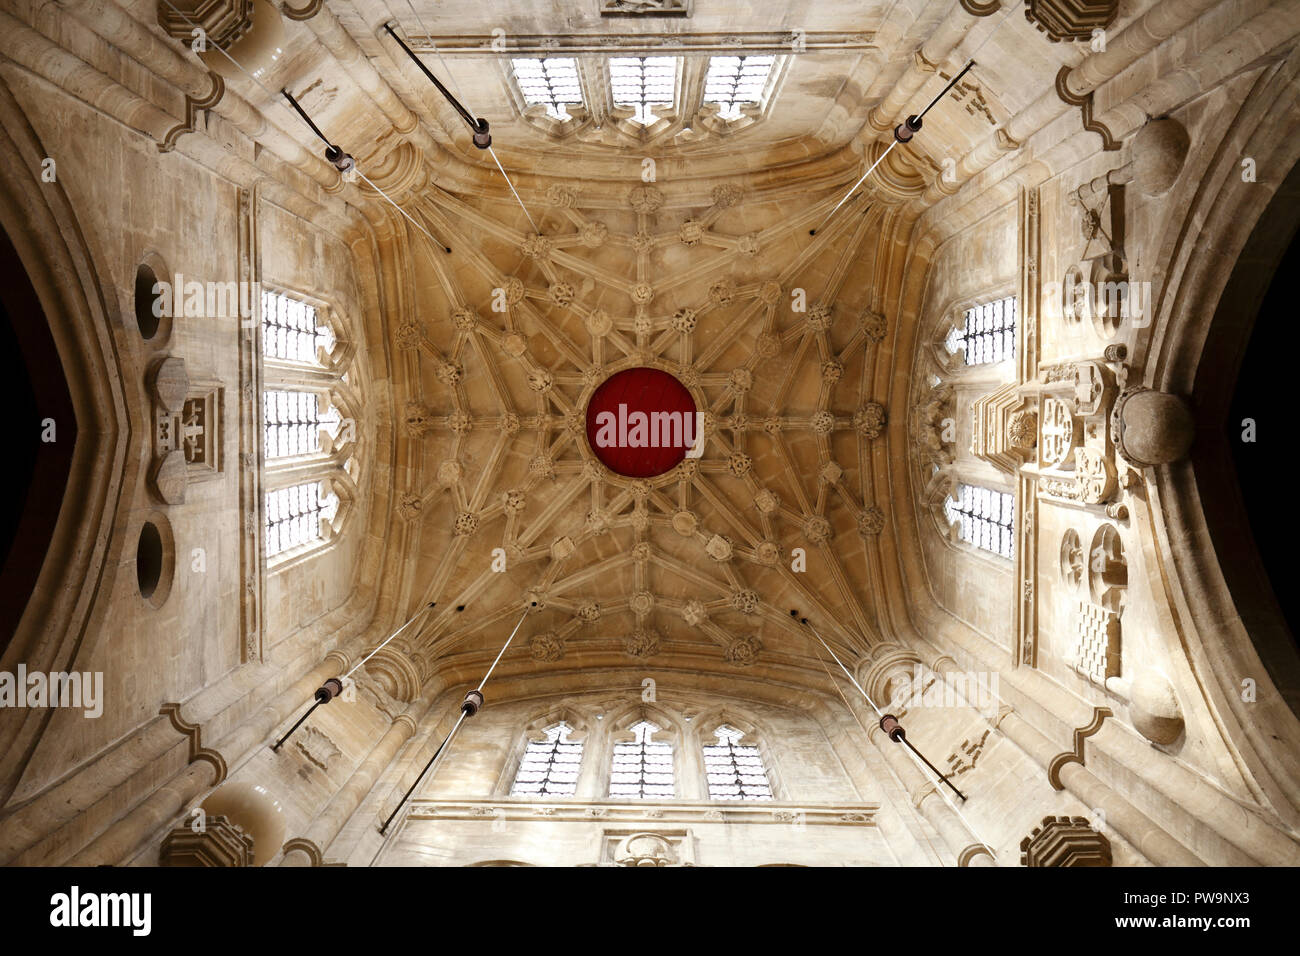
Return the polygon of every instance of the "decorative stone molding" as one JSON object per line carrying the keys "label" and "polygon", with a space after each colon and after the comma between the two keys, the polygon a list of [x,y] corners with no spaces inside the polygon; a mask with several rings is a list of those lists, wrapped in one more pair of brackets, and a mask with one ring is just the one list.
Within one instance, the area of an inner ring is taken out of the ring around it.
{"label": "decorative stone molding", "polygon": [[167,132],[163,141],[156,145],[159,152],[171,152],[180,136],[196,130],[196,119],[199,112],[214,108],[224,95],[225,87],[224,79],[218,74],[209,72],[212,88],[206,95],[199,97],[187,94],[185,100],[186,122],[177,125]]}
{"label": "decorative stone molding", "polygon": [[1144,670],[1132,682],[1129,689],[1130,703],[1129,716],[1135,728],[1147,739],[1153,743],[1164,745],[1172,744],[1183,732],[1184,718],[1176,693],[1167,678],[1155,670]]}
{"label": "decorative stone molding", "polygon": [[852,423],[855,430],[863,437],[869,439],[876,439],[882,434],[886,419],[886,413],[883,405],[873,402],[869,402],[853,413]]}
{"label": "decorative stone molding", "polygon": [[601,17],[628,17],[645,18],[668,17],[689,17],[691,10],[691,0],[599,0],[599,13]]}
{"label": "decorative stone molding", "polygon": [[1043,819],[1042,824],[1020,842],[1021,864],[1030,867],[1108,867],[1112,865],[1112,854],[1109,840],[1083,817],[1049,816]]}
{"label": "decorative stone molding", "polygon": [[412,799],[407,819],[411,821],[476,821],[491,824],[493,820],[524,821],[535,819],[539,808],[549,811],[544,815],[553,820],[583,822],[596,818],[623,825],[622,835],[644,832],[644,821],[654,820],[656,832],[664,833],[663,826],[709,822],[788,826],[795,821],[810,827],[875,827],[880,803],[837,804],[739,803],[719,807],[715,804],[674,801],[658,804],[648,801],[614,803],[579,801],[569,798],[547,804],[530,797],[487,801]]}
{"label": "decorative stone molding", "polygon": [[530,650],[533,660],[540,662],[555,662],[561,660],[565,655],[565,641],[553,632],[548,631],[534,636],[530,642]]}
{"label": "decorative stone molding", "polygon": [[1104,687],[1107,679],[1121,675],[1121,641],[1120,612],[1086,602],[1078,602],[1076,641],[1068,657],[1071,667],[1094,684]]}
{"label": "decorative stone molding", "polygon": [[872,537],[878,535],[883,531],[886,519],[883,510],[878,507],[872,506],[865,509],[858,515],[857,524],[859,533],[865,537]]}
{"label": "decorative stone molding", "polygon": [[1047,770],[1048,779],[1053,789],[1060,791],[1064,789],[1060,776],[1061,771],[1066,764],[1075,763],[1085,766],[1084,749],[1086,739],[1099,731],[1107,717],[1113,717],[1113,712],[1107,707],[1094,707],[1092,720],[1086,725],[1073,731],[1073,750],[1056,755],[1049,763]]}
{"label": "decorative stone molding", "polygon": [[1056,91],[1061,100],[1070,106],[1080,108],[1084,129],[1098,134],[1101,138],[1103,151],[1117,151],[1123,145],[1115,139],[1107,127],[1093,118],[1094,93],[1090,92],[1083,96],[1074,95],[1069,89],[1067,80],[1071,69],[1067,66],[1062,66],[1056,77],[1055,86]]}
{"label": "decorative stone molding", "polygon": [[1070,41],[1087,41],[1092,39],[1094,30],[1106,28],[1113,23],[1119,12],[1119,0],[1026,0],[1025,18],[1041,32],[1045,33],[1051,42]]}
{"label": "decorative stone molding", "polygon": [[[969,867],[973,859],[982,854],[992,859],[996,859],[986,846],[982,844],[971,844],[963,849],[958,856],[957,862],[959,867]],[[995,2],[993,6],[998,6]]]}
{"label": "decorative stone molding", "polygon": [[192,32],[196,25],[203,30],[209,43],[225,49],[250,31],[253,25],[253,0],[174,0],[170,4],[159,2],[157,6],[157,22],[169,36],[187,43],[193,41]]}
{"label": "decorative stone molding", "polygon": [[761,646],[757,638],[752,636],[738,639],[727,646],[724,651],[724,660],[731,664],[741,667],[751,666],[757,659]]}
{"label": "decorative stone molding", "polygon": [[226,779],[228,769],[224,758],[219,752],[202,746],[201,737],[201,725],[187,723],[181,715],[181,705],[177,703],[164,703],[159,711],[160,715],[167,717],[173,728],[179,733],[188,738],[189,744],[188,764],[201,760],[210,763],[217,774],[211,786],[216,786]]}
{"label": "decorative stone molding", "polygon": [[280,8],[283,16],[292,21],[307,21],[319,13],[324,4],[324,0],[309,0],[303,7],[295,8],[285,5]]}
{"label": "decorative stone molding", "polygon": [[1027,450],[1009,441],[1011,417],[1025,408],[1025,401],[1016,383],[1011,382],[990,393],[975,400],[972,407],[973,427],[971,450],[976,457],[988,462],[998,469],[1010,475],[1016,474],[1027,456]]}
{"label": "decorative stone molding", "polygon": [[954,461],[954,441],[945,439],[952,424],[955,438],[955,424],[954,393],[951,385],[945,383],[931,388],[914,405],[912,411],[912,424],[913,451],[922,465],[936,464],[942,467]]}
{"label": "decorative stone molding", "polygon": [[[790,30],[776,31],[735,30],[726,32],[698,31],[663,33],[651,36],[644,32],[602,30],[588,33],[539,34],[511,33],[504,37],[505,53],[511,56],[570,56],[582,54],[612,55],[637,54],[675,55],[713,53],[734,55],[764,53],[789,54],[796,39],[800,40],[807,52],[822,50],[847,52],[875,50],[875,34],[870,31],[802,31],[798,37]],[[490,34],[451,33],[409,37],[409,45],[418,53],[433,53],[434,46],[445,55],[481,55],[497,39]]]}
{"label": "decorative stone molding", "polygon": [[184,359],[167,355],[152,368],[149,377],[149,390],[153,400],[153,464],[150,471],[150,484],[156,496],[165,504],[179,504],[185,502],[186,488],[191,481],[217,477],[224,469],[222,437],[222,409],[224,405],[224,389],[219,381],[192,380]]}
{"label": "decorative stone molding", "polygon": [[201,826],[187,823],[170,831],[163,839],[160,851],[160,865],[166,867],[245,867],[253,865],[254,839],[222,814],[205,817]]}
{"label": "decorative stone molding", "polygon": [[365,668],[387,695],[398,701],[409,704],[418,697],[422,684],[419,670],[413,661],[401,650],[393,642],[373,654],[365,664]]}
{"label": "decorative stone molding", "polygon": [[623,837],[612,849],[612,861],[615,865],[631,867],[670,867],[690,865],[678,856],[683,844],[689,838],[689,833],[672,838],[655,833],[642,832]]}
{"label": "decorative stone molding", "polygon": [[660,634],[653,629],[638,628],[627,639],[625,643],[625,649],[628,655],[637,658],[645,658],[653,656],[659,652],[661,644]]}
{"label": "decorative stone molding", "polygon": [[325,864],[321,849],[311,840],[304,838],[292,838],[284,842],[282,850],[285,855],[295,851],[300,851],[307,855],[312,867],[316,867],[341,864]]}

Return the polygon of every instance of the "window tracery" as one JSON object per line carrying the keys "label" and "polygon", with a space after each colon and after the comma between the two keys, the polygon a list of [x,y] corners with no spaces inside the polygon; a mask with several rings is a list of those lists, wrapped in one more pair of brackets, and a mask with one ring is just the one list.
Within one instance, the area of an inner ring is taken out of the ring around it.
{"label": "window tracery", "polygon": [[264,289],[261,296],[263,525],[268,566],[324,547],[340,530],[355,493],[355,423],[346,410],[354,401],[347,378],[352,353],[337,338],[328,309],[289,293]]}
{"label": "window tracery", "polygon": [[562,721],[546,729],[541,740],[530,740],[527,744],[510,792],[512,796],[573,796],[576,792],[583,751],[583,742],[569,740],[574,729]]}
{"label": "window tracery", "polygon": [[633,740],[614,743],[608,796],[615,798],[650,799],[656,798],[671,799],[675,792],[673,761],[673,747],[671,743],[654,741],[654,735],[662,729],[644,718],[627,729]]}
{"label": "window tracery", "polygon": [[764,801],[773,799],[773,791],[758,746],[739,744],[746,734],[727,724],[723,724],[713,732],[718,743],[703,746],[703,751],[709,798],[715,800]]}

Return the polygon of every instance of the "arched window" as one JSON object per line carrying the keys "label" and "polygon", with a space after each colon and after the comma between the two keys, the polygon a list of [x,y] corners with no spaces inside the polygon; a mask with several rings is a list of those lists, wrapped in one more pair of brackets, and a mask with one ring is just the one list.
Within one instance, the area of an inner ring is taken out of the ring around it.
{"label": "arched window", "polygon": [[671,108],[676,101],[677,58],[669,56],[650,56],[646,57],[609,57],[608,72],[613,103],[615,107],[633,110],[631,121],[642,126],[650,126],[656,119],[654,109]]}
{"label": "arched window", "polygon": [[562,721],[544,730],[544,739],[528,741],[510,792],[511,796],[571,796],[575,794],[584,744],[567,739],[574,729]]}
{"label": "arched window", "polygon": [[957,533],[959,540],[985,551],[1010,559],[1014,552],[1014,528],[1015,518],[1014,495],[982,487],[962,483],[957,486],[956,493],[944,502],[944,512],[949,522],[958,525]]}
{"label": "arched window", "polygon": [[653,737],[661,728],[644,719],[628,728],[633,740],[614,743],[609,792],[610,798],[671,798],[675,795],[672,743],[654,741]]}
{"label": "arched window", "polygon": [[993,364],[1014,358],[1017,315],[1017,298],[1010,296],[964,308],[961,324],[953,327],[946,340],[947,349],[953,353],[960,353],[966,366]]}
{"label": "arched window", "polygon": [[741,118],[744,107],[761,107],[765,102],[777,57],[770,55],[714,56],[710,58],[705,82],[704,103],[718,106],[718,118],[729,121]]}
{"label": "arched window", "polygon": [[516,57],[511,60],[513,75],[524,101],[526,107],[540,105],[545,107],[547,115],[558,121],[569,120],[568,106],[584,106],[584,101],[576,60],[571,57],[556,57],[540,58]]}
{"label": "arched window", "polygon": [[353,495],[358,464],[354,455],[355,425],[344,409],[353,406],[346,370],[352,354],[337,339],[327,308],[282,292],[263,289],[261,301],[264,525],[268,566],[306,554],[323,545],[339,532]]}
{"label": "arched window", "polygon": [[773,799],[773,793],[758,747],[739,744],[740,740],[746,736],[743,732],[724,723],[713,732],[718,743],[703,746],[703,752],[710,800],[761,801]]}

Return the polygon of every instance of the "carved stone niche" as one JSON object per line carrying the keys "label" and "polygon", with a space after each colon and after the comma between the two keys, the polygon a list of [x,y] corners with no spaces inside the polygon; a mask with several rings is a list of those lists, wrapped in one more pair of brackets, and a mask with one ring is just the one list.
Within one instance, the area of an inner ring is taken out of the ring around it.
{"label": "carved stone niche", "polygon": [[250,835],[232,823],[227,816],[215,815],[207,817],[197,832],[192,824],[186,824],[171,831],[164,839],[161,847],[160,864],[166,867],[245,867],[253,865],[254,841]]}
{"label": "carved stone niche", "polygon": [[1109,840],[1091,826],[1088,820],[1082,817],[1048,816],[1043,819],[1042,824],[1021,841],[1021,864],[1030,867],[1108,867],[1112,865],[1112,854]]}
{"label": "carved stone niche", "polygon": [[149,376],[149,391],[152,399],[153,459],[150,475],[151,490],[166,504],[183,504],[188,483],[217,477],[224,469],[221,422],[224,402],[224,389],[219,381],[192,378],[183,358],[168,355],[154,366]]}
{"label": "carved stone niche", "polygon": [[1024,16],[1053,42],[1090,40],[1094,29],[1107,28],[1115,19],[1119,10],[1119,0],[1028,0]]}

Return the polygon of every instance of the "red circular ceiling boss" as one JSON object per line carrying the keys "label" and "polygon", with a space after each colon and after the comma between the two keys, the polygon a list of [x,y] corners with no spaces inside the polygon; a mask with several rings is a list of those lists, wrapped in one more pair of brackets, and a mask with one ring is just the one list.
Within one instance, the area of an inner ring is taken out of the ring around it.
{"label": "red circular ceiling boss", "polygon": [[655,368],[637,367],[616,373],[596,388],[588,404],[586,416],[587,441],[594,454],[611,471],[628,478],[649,478],[669,472],[684,458],[695,442],[697,431],[696,406],[688,390],[671,374]]}

